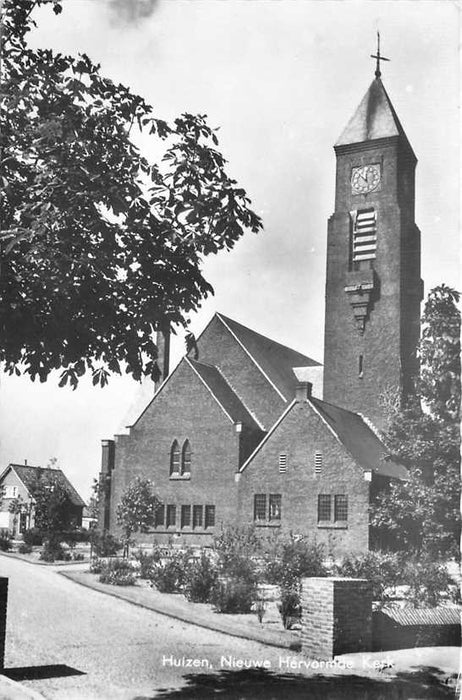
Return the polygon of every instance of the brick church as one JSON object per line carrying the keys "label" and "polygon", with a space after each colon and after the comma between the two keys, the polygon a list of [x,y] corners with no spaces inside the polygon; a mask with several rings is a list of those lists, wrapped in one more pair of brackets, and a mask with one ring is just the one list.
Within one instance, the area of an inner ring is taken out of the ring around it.
{"label": "brick church", "polygon": [[420,275],[420,233],[414,221],[414,185],[416,158],[382,82],[378,54],[375,78],[334,147],[337,159],[335,209],[328,223],[324,366],[302,354],[261,335],[217,312],[197,340],[197,355],[186,355],[171,374],[168,369],[168,336],[159,343],[165,379],[127,434],[103,441],[101,478],[106,484],[100,510],[100,526],[117,532],[116,508],[129,483],[138,475],[152,480],[163,506],[156,513],[155,540],[204,545],[225,526],[253,523],[263,532],[288,531],[310,535],[334,552],[367,550],[372,544],[368,512],[371,499],[393,479],[406,479],[406,468],[392,460],[378,435],[385,422],[383,397],[404,398],[418,370],[417,349],[422,291]]}

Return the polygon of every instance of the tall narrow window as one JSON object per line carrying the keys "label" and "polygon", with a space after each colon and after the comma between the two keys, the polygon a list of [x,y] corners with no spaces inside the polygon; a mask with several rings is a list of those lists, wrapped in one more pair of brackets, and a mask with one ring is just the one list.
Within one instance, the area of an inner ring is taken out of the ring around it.
{"label": "tall narrow window", "polygon": [[318,494],[318,521],[320,522],[331,521],[331,496],[326,494]]}
{"label": "tall narrow window", "polygon": [[191,452],[189,440],[186,440],[183,445],[182,451],[181,462],[181,474],[190,474],[191,466]]}
{"label": "tall narrow window", "polygon": [[282,473],[286,473],[287,469],[287,454],[282,452],[279,456],[279,472]]}
{"label": "tall narrow window", "polygon": [[191,524],[191,506],[189,505],[182,505],[181,508],[181,528],[189,527]]}
{"label": "tall narrow window", "polygon": [[201,505],[194,505],[193,508],[193,528],[202,528],[203,524],[203,506]]}
{"label": "tall narrow window", "polygon": [[165,522],[165,507],[163,504],[159,504],[156,509],[155,514],[155,527],[159,527],[164,526]]}
{"label": "tall narrow window", "polygon": [[343,494],[339,495],[334,495],[334,521],[344,521],[348,520],[348,496]]}
{"label": "tall narrow window", "polygon": [[376,223],[377,219],[375,210],[372,208],[357,211],[353,217],[352,254],[353,269],[361,269],[365,260],[366,266],[370,267],[376,256],[377,234],[377,228]]}
{"label": "tall narrow window", "polygon": [[206,505],[205,508],[205,528],[210,528],[215,526],[215,506],[213,505]]}
{"label": "tall narrow window", "polygon": [[322,470],[323,456],[321,452],[317,451],[314,456],[314,468],[315,474],[320,474]]}
{"label": "tall narrow window", "polygon": [[262,521],[266,520],[266,494],[255,494],[254,499],[254,521]]}
{"label": "tall narrow window", "polygon": [[363,376],[363,355],[361,354],[359,355],[358,370],[358,375],[361,379]]}
{"label": "tall narrow window", "polygon": [[281,520],[281,498],[282,500],[281,494],[269,494],[269,521],[277,521]]}
{"label": "tall narrow window", "polygon": [[176,439],[175,439],[171,446],[170,459],[170,475],[177,474],[179,473],[180,465],[180,451],[178,443]]}
{"label": "tall narrow window", "polygon": [[171,527],[176,525],[176,506],[174,505],[167,505],[167,512],[166,525],[167,527]]}

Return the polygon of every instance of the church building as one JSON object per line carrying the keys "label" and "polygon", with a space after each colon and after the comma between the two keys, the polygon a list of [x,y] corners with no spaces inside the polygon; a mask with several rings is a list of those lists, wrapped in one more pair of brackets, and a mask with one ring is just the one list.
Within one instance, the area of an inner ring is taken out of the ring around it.
{"label": "church building", "polygon": [[206,544],[227,525],[254,524],[263,533],[282,531],[304,534],[326,544],[332,553],[367,551],[373,544],[369,522],[369,505],[378,492],[395,479],[406,479],[406,468],[392,460],[378,434],[385,424],[385,401],[400,401],[411,391],[418,368],[417,354],[422,284],[420,277],[420,234],[414,220],[414,179],[416,158],[382,82],[378,50],[376,76],[334,147],[337,159],[335,209],[328,223],[324,366],[302,354],[261,335],[217,312],[197,340],[197,353],[185,355],[173,372],[168,374],[168,341],[162,344],[164,379],[146,408],[126,434],[102,442],[100,526],[117,533],[116,509],[125,490],[135,477],[151,478],[162,504],[156,514],[155,529],[143,539],[187,544]]}

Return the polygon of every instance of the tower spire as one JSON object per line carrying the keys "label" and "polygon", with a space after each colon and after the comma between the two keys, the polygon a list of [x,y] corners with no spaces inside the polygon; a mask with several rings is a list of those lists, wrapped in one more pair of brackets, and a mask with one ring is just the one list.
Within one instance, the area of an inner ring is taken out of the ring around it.
{"label": "tower spire", "polygon": [[376,55],[371,55],[372,58],[376,59],[376,65],[375,76],[378,80],[381,76],[380,63],[380,61],[389,61],[391,60],[380,55],[380,34],[378,30],[377,32],[377,51]]}

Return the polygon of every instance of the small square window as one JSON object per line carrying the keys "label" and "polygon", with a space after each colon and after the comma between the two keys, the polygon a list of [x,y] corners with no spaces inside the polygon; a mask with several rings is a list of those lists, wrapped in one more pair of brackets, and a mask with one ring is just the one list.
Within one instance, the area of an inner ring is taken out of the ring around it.
{"label": "small square window", "polygon": [[193,528],[202,528],[203,524],[203,506],[201,505],[194,505],[193,508]]}
{"label": "small square window", "polygon": [[181,508],[181,528],[190,527],[191,523],[191,506],[189,505],[182,505]]}
{"label": "small square window", "polygon": [[262,521],[266,520],[266,494],[255,494],[254,499],[254,521]]}
{"label": "small square window", "polygon": [[176,525],[176,506],[174,505],[167,505],[167,521],[166,523],[167,527],[171,527]]}
{"label": "small square window", "polygon": [[331,520],[331,496],[324,494],[318,494],[318,521],[323,522]]}
{"label": "small square window", "polygon": [[281,520],[281,494],[269,494],[269,521],[277,521]]}
{"label": "small square window", "polygon": [[206,505],[205,508],[205,528],[210,528],[215,526],[215,506],[213,505]]}
{"label": "small square window", "polygon": [[334,521],[348,521],[348,499],[347,495],[341,495],[335,495],[334,500]]}

